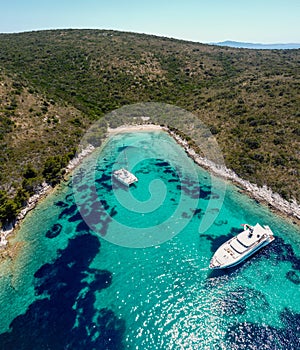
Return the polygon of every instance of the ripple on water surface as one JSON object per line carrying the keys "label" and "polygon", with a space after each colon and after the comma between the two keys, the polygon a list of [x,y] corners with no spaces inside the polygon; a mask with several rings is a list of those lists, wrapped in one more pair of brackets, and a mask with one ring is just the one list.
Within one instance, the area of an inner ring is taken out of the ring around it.
{"label": "ripple on water surface", "polygon": [[[233,186],[227,186],[225,200],[220,204],[221,196],[216,185],[212,186],[211,176],[201,169],[197,169],[197,181],[189,173],[189,168],[181,169],[184,152],[163,132],[116,135],[102,150],[83,162],[74,176],[77,199],[71,186],[67,185],[48,198],[27,217],[18,235],[11,242],[20,244],[19,252],[13,262],[6,262],[1,271],[0,301],[2,310],[0,344],[0,349],[150,349],[299,349],[300,309],[299,301],[300,267],[299,229],[271,213],[265,208],[241,194]],[[207,268],[210,258],[220,243],[239,232],[241,222],[269,224],[277,239],[250,259],[235,268],[222,271],[211,271]],[[127,228],[127,237],[136,229],[151,228],[166,223],[157,234],[165,235],[164,230],[173,230],[174,234],[164,242],[143,248],[132,248],[112,244],[110,233],[122,235],[118,223]],[[125,189],[112,182],[111,171],[122,164],[124,144],[129,162],[140,179],[134,188]],[[213,220],[206,230],[198,230],[203,221],[210,222],[210,216]],[[79,208],[77,204],[78,196],[82,201]],[[169,151],[162,156],[161,148]]]}

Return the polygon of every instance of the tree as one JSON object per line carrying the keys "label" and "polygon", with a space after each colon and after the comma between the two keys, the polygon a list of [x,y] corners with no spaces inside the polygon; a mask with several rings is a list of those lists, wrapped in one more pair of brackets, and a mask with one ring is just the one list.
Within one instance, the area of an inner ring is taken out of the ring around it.
{"label": "tree", "polygon": [[65,162],[62,157],[57,155],[58,156],[52,156],[48,157],[45,163],[44,168],[42,173],[46,181],[52,185],[58,184],[62,176],[62,174],[61,169],[66,165]]}
{"label": "tree", "polygon": [[38,174],[37,170],[35,169],[31,163],[28,163],[24,171],[23,176],[26,179],[35,178]]}
{"label": "tree", "polygon": [[3,225],[7,224],[15,219],[18,213],[18,209],[17,205],[14,200],[8,197],[6,192],[4,191],[0,191],[0,220],[2,224]]}
{"label": "tree", "polygon": [[23,188],[19,188],[17,191],[16,196],[15,194],[14,200],[16,204],[19,209],[25,206],[27,201],[29,198],[29,193]]}

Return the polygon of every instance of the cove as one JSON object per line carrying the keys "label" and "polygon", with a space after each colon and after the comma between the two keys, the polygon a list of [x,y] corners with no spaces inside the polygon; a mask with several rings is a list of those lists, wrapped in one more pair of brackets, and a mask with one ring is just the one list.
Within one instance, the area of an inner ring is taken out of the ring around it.
{"label": "cove", "polygon": [[[238,191],[237,187],[227,184],[225,195],[222,199],[223,181],[215,178],[199,167],[193,168],[193,163],[179,146],[163,131],[116,134],[110,138],[101,149],[97,150],[76,169],[71,180],[45,199],[25,219],[18,233],[10,241],[16,247],[14,258],[3,262],[1,266],[0,302],[1,306],[0,349],[187,349],[241,349],[242,347],[256,349],[299,349],[300,308],[299,304],[300,268],[300,229]],[[218,272],[207,269],[212,254],[220,244],[239,231],[243,222],[251,224],[259,223],[270,225],[276,238],[274,242],[236,268]],[[111,171],[127,164],[140,180],[135,186],[125,189],[112,181]]]}

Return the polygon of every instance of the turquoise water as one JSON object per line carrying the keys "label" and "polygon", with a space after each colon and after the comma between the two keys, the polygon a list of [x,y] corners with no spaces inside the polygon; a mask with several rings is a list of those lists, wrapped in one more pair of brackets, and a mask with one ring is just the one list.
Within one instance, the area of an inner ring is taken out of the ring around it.
{"label": "turquoise water", "polygon": [[[237,188],[213,177],[205,171],[195,167],[179,146],[164,132],[140,132],[115,135],[98,151],[84,161],[74,174],[72,180],[42,202],[25,220],[20,231],[10,242],[19,246],[15,259],[2,262],[0,292],[1,317],[0,326],[0,349],[300,349],[300,231],[299,227],[271,213],[268,209],[239,192]],[[241,229],[240,223],[269,224],[276,237],[275,241],[250,259],[235,268],[217,272],[208,269],[209,260],[218,246]],[[124,188],[111,178],[112,171],[126,165],[139,179],[135,186]]]}

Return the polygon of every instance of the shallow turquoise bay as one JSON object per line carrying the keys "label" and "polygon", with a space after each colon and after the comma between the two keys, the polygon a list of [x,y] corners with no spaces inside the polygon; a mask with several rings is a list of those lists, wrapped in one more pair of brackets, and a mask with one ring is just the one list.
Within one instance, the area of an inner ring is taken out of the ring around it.
{"label": "shallow turquoise bay", "polygon": [[[70,182],[64,185],[46,199],[26,217],[18,234],[11,239],[11,244],[19,244],[17,258],[2,263],[0,290],[1,319],[0,324],[0,349],[281,349],[298,349],[300,332],[300,227],[272,213],[265,207],[241,193],[237,188],[218,179],[193,164],[180,147],[165,132],[139,132],[118,134],[109,139],[103,147],[86,159],[74,173]],[[218,246],[241,229],[241,223],[270,225],[276,238],[274,242],[236,268],[217,272],[208,269],[210,258]],[[140,180],[128,190],[111,178],[112,171],[126,165]]]}

